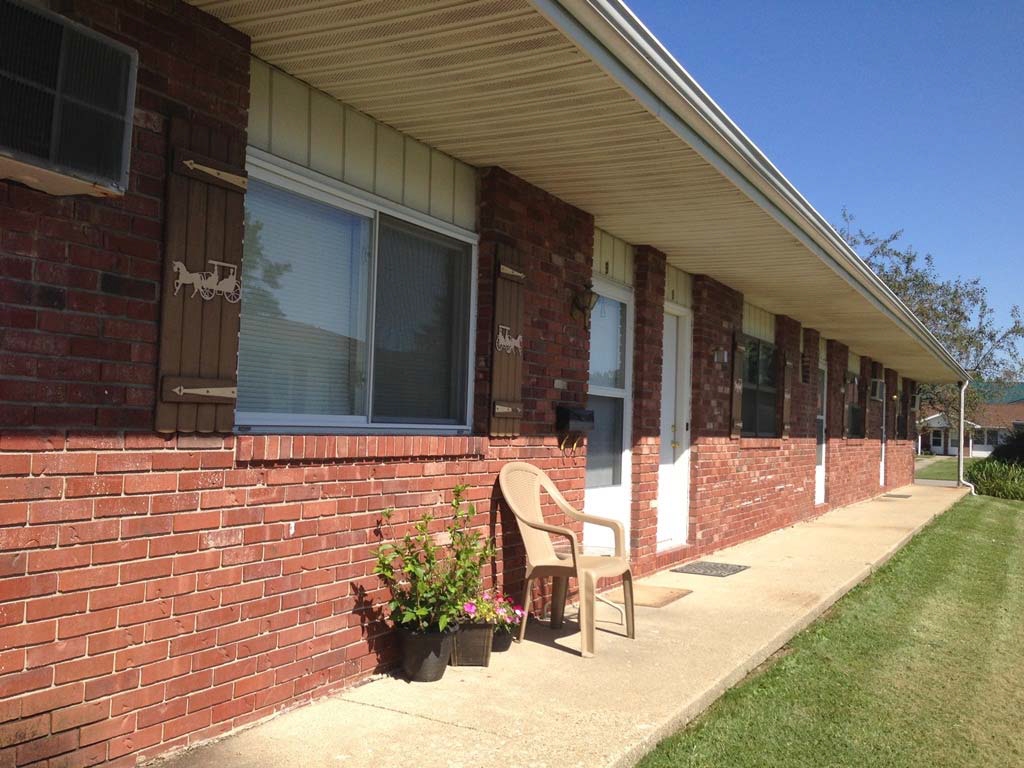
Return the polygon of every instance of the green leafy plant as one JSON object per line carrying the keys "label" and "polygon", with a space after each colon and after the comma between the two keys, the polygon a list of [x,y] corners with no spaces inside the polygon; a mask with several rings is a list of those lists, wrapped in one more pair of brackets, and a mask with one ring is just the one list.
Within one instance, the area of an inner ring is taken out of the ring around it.
{"label": "green leafy plant", "polygon": [[388,605],[392,622],[397,626],[420,632],[445,631],[462,617],[464,604],[480,592],[482,566],[494,552],[493,541],[469,526],[475,514],[475,505],[463,503],[466,486],[458,485],[453,489],[452,517],[441,533],[432,530],[436,518],[429,510],[402,536],[395,535],[392,509],[383,511],[378,534],[383,540],[376,550],[374,572],[389,589],[392,595]]}
{"label": "green leafy plant", "polygon": [[991,457],[974,463],[965,470],[966,479],[973,484],[979,494],[1012,500],[1019,500],[1024,501],[1024,463],[1020,464],[1009,463]]}

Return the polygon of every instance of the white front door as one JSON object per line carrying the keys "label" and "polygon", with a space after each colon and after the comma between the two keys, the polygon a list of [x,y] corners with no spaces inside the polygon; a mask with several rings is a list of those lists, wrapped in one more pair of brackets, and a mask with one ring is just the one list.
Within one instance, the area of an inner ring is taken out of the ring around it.
{"label": "white front door", "polygon": [[816,420],[816,455],[815,478],[815,504],[824,504],[826,497],[826,428],[827,404],[827,370],[819,367],[818,374],[818,396]]}
{"label": "white front door", "polygon": [[658,481],[657,549],[662,550],[683,545],[687,542],[689,507],[690,399],[691,375],[691,321],[689,315],[665,312],[664,320],[660,430],[660,457]]}
{"label": "white front door", "polygon": [[[628,289],[595,279],[595,290],[600,297],[591,314],[588,408],[594,410],[595,426],[588,436],[584,505],[586,513],[614,519],[622,523],[626,533],[625,545],[628,553],[630,528],[631,430],[632,297]],[[613,553],[615,536],[609,527],[584,525],[583,542],[587,552],[596,554]]]}

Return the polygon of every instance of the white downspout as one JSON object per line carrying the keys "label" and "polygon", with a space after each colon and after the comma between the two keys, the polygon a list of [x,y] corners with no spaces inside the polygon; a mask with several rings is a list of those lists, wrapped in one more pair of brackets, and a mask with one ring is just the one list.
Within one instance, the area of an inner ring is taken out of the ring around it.
{"label": "white downspout", "polygon": [[958,455],[957,459],[958,463],[958,484],[969,488],[972,495],[977,495],[976,491],[974,486],[965,480],[964,475],[964,466],[965,426],[966,422],[965,415],[965,393],[969,383],[966,379],[965,381],[959,382],[959,418]]}

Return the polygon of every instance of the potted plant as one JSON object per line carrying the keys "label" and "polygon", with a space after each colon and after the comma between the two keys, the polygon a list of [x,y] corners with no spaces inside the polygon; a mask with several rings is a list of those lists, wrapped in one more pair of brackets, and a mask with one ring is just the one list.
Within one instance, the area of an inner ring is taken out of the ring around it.
{"label": "potted plant", "polygon": [[468,665],[489,666],[491,651],[505,651],[510,647],[514,630],[520,623],[524,611],[509,597],[497,591],[486,590],[477,599],[466,602],[463,606],[463,616],[460,620],[460,630],[455,639],[452,658],[452,665]]}
{"label": "potted plant", "polygon": [[494,615],[494,635],[491,650],[499,652],[508,650],[511,646],[514,634],[518,629],[523,617],[523,609],[510,597],[500,592],[484,592],[483,599],[491,604]]}
{"label": "potted plant", "polygon": [[377,547],[374,572],[391,592],[388,610],[401,639],[402,669],[411,680],[425,682],[440,680],[450,659],[455,633],[467,599],[479,590],[480,568],[493,549],[489,541],[468,527],[475,510],[471,504],[464,508],[461,500],[466,486],[455,486],[452,502],[453,517],[440,536],[431,531],[436,516],[427,511],[402,537],[394,534],[392,509],[384,510],[380,524],[379,537],[388,539]]}
{"label": "potted plant", "polygon": [[454,488],[451,505],[453,523],[449,526],[452,574],[460,599],[459,631],[454,638],[451,661],[453,665],[488,666],[493,626],[483,614],[477,617],[476,608],[482,588],[482,571],[485,564],[495,553],[493,540],[468,526],[476,512],[475,505],[462,503],[466,486],[460,485]]}

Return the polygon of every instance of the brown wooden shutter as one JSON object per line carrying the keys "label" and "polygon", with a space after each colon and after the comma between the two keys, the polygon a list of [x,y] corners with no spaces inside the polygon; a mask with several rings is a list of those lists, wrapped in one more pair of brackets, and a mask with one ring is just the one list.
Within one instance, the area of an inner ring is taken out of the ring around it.
{"label": "brown wooden shutter", "polygon": [[526,276],[514,250],[499,243],[497,250],[494,305],[494,325],[492,335],[492,365],[490,435],[500,437],[511,437],[520,434],[523,411],[522,393],[523,377],[524,286]]}
{"label": "brown wooden shutter", "polygon": [[855,377],[848,370],[844,374],[842,392],[843,396],[842,401],[842,436],[847,439],[850,435],[850,421],[849,417],[850,391],[852,383]]}
{"label": "brown wooden shutter", "polygon": [[794,366],[792,361],[787,359],[787,357],[784,353],[780,353],[780,362],[782,373],[783,394],[782,399],[782,425],[780,433],[783,438],[789,438],[791,433],[791,413]]}
{"label": "brown wooden shutter", "polygon": [[155,427],[158,432],[229,432],[233,429],[240,311],[241,267],[246,179],[243,142],[176,118],[170,128],[170,167],[167,184],[160,355]]}
{"label": "brown wooden shutter", "polygon": [[743,380],[746,361],[746,343],[739,334],[734,334],[732,380],[732,395],[730,436],[734,438],[741,438],[743,425],[742,416]]}

